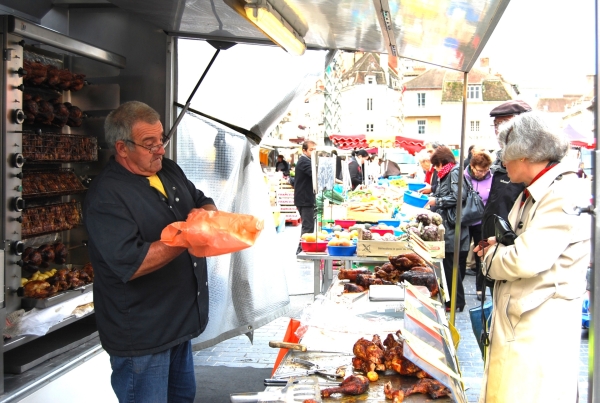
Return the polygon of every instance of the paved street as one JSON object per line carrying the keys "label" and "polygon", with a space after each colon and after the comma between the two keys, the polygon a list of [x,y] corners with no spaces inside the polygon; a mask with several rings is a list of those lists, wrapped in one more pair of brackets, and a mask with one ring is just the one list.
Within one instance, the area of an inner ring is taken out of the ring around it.
{"label": "paved street", "polygon": [[[282,340],[290,318],[299,318],[303,308],[313,300],[313,291],[312,262],[298,261],[296,267],[286,268],[286,273],[291,303],[291,309],[287,316],[279,318],[256,330],[254,334],[254,344],[244,335],[227,340],[217,345],[199,352],[195,353],[195,365],[204,366],[217,366],[272,368],[279,350],[268,347],[269,340]],[[468,309],[476,306],[478,302],[475,297],[475,276],[466,276],[464,283],[467,302],[467,306],[463,312],[458,312],[456,316],[456,326],[461,336],[461,340],[458,351],[458,356],[467,390],[466,394],[469,402],[476,402],[479,395],[483,370],[483,363],[480,352],[472,332]],[[588,348],[587,331],[582,331],[582,340],[580,352],[581,367],[580,372],[580,396],[579,403],[587,403],[587,370]],[[291,254],[295,251],[300,232],[300,227],[288,226],[278,236]]]}

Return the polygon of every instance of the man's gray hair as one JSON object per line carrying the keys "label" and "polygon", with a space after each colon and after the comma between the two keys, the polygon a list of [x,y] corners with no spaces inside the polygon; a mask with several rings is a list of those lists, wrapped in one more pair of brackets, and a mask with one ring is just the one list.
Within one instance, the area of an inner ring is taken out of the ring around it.
{"label": "man's gray hair", "polygon": [[[160,115],[152,108],[146,104],[138,101],[129,101],[121,105],[107,116],[104,126],[105,132],[105,141],[114,149],[116,141],[132,141],[132,129],[136,122],[144,122],[150,124],[154,124],[160,120]],[[127,147],[134,147],[132,144]]]}
{"label": "man's gray hair", "polygon": [[533,162],[552,161],[561,161],[563,157],[567,154],[570,148],[570,144],[567,135],[555,126],[549,123],[547,115],[536,112],[532,112],[516,116],[509,121],[501,125],[498,137],[499,142],[503,150],[501,158],[505,161],[510,161],[522,158],[526,158]]}

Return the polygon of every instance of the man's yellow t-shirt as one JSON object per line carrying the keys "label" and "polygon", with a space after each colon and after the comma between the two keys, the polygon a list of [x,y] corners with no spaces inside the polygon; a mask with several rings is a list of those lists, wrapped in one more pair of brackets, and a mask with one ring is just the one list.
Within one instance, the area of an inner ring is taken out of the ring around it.
{"label": "man's yellow t-shirt", "polygon": [[163,185],[159,177],[155,174],[146,178],[150,181],[150,186],[156,189],[166,197],[167,197],[167,195]]}

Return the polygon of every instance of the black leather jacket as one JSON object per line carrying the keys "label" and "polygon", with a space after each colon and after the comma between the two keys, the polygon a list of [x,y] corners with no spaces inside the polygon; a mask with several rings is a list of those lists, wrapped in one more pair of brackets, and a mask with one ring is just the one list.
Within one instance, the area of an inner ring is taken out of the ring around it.
{"label": "black leather jacket", "polygon": [[494,225],[493,214],[498,215],[506,220],[510,211],[518,197],[526,187],[521,183],[512,183],[509,178],[506,170],[502,165],[498,159],[492,167],[493,174],[492,183],[487,203],[486,203],[482,220],[482,234],[484,240],[494,235]]}
{"label": "black leather jacket", "polygon": [[[448,223],[446,210],[456,209],[458,193],[459,165],[455,165],[447,175],[439,181],[435,192],[432,196],[436,198],[436,211],[442,216],[445,229],[445,250],[450,253],[454,253],[455,226]],[[469,251],[469,232],[467,226],[461,226],[460,239],[460,251]],[[462,198],[466,200],[466,192],[463,186]]]}

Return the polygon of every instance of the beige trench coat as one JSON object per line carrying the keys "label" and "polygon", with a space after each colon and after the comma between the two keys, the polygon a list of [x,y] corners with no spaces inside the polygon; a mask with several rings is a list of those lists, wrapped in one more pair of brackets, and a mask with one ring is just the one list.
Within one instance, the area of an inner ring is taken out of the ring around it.
{"label": "beige trench coat", "polygon": [[548,403],[552,402],[571,403],[576,402],[581,326],[581,307],[586,285],[586,270],[590,262],[591,217],[586,213],[579,216],[566,214],[562,207],[590,205],[590,183],[579,178],[562,162],[554,167],[527,188],[531,194],[522,207],[520,196],[507,217],[518,236],[513,246],[490,247],[485,257],[485,263],[491,277],[497,280],[494,291],[491,336],[479,403]]}

